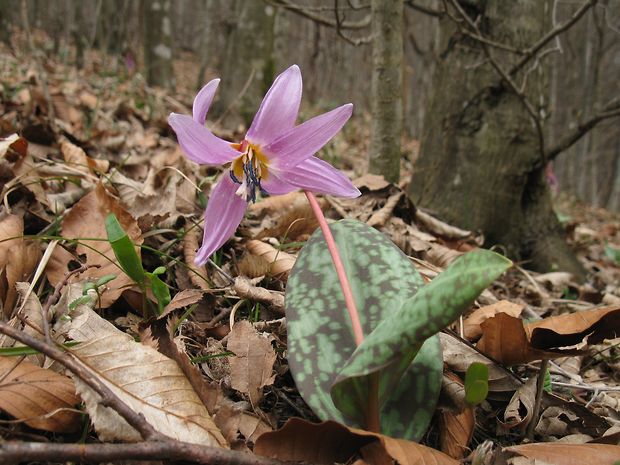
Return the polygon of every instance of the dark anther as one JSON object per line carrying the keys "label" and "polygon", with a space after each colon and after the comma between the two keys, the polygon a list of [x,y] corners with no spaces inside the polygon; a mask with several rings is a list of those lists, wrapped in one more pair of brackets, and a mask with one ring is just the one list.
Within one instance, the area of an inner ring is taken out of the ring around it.
{"label": "dark anther", "polygon": [[232,169],[230,171],[229,169],[229,174],[233,182],[237,184],[241,184],[241,181],[238,180],[234,173]]}

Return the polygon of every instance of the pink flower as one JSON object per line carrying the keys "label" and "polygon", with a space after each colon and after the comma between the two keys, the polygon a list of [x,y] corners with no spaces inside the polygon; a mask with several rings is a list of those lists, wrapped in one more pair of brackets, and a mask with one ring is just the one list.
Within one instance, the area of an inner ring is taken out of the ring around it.
{"label": "pink flower", "polygon": [[350,198],[359,196],[360,192],[345,175],[326,162],[314,156],[344,125],[352,114],[352,104],[347,104],[295,126],[302,93],[302,79],[298,65],[293,65],[278,76],[264,98],[244,139],[239,143],[231,143],[215,136],[204,125],[207,113],[220,79],[212,80],[201,89],[193,102],[193,117],[172,113],[169,117],[169,123],[176,132],[180,145],[188,158],[200,164],[211,165],[228,164],[228,170],[218,181],[212,192],[206,209],[203,241],[194,261],[199,265],[204,264],[212,254],[230,238],[242,220],[249,201],[255,201],[257,188],[273,195],[280,195],[298,189]]}

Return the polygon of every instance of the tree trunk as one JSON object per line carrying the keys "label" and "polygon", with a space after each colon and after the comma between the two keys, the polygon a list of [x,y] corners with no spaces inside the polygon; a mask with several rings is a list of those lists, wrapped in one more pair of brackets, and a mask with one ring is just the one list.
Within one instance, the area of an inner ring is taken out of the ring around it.
{"label": "tree trunk", "polygon": [[170,19],[170,12],[171,0],[145,0],[143,3],[145,24],[144,22],[144,62],[146,71],[147,84],[169,88],[173,87],[172,46],[172,31]]}
{"label": "tree trunk", "polygon": [[403,24],[403,0],[372,0],[371,5],[373,41],[373,69],[371,85],[371,108],[372,116],[371,137],[369,159],[369,172],[382,175],[389,181],[398,183],[400,174],[400,166],[402,122],[402,80],[403,38],[402,28]]}
{"label": "tree trunk", "polygon": [[[409,190],[412,200],[419,206],[430,210],[446,221],[471,230],[484,232],[488,245],[499,244],[515,259],[527,261],[528,266],[538,270],[563,269],[582,276],[583,270],[566,244],[562,229],[552,208],[551,197],[546,181],[537,131],[521,100],[500,78],[487,59],[479,43],[460,34],[454,22],[445,17],[441,24],[440,51],[431,104],[426,116],[421,141],[420,154],[415,166]],[[493,40],[524,49],[543,35],[549,23],[551,1],[529,0],[510,2],[499,0],[472,0],[460,2],[470,17],[477,20],[484,35]],[[545,105],[548,98],[545,59],[528,77],[525,93],[534,105]],[[519,58],[491,48],[493,55],[506,70]]]}
{"label": "tree trunk", "polygon": [[[274,78],[273,61],[271,55],[273,43],[273,28],[274,12],[273,8],[261,1],[250,1],[243,0],[235,2],[235,16],[236,20],[228,40],[225,60],[223,64],[222,80],[227,84],[221,87],[221,100],[216,108],[222,111],[229,110],[232,105],[237,112],[230,111],[225,121],[226,126],[242,123],[248,126],[251,122],[266,91]],[[241,117],[241,121],[234,119],[236,113]]]}

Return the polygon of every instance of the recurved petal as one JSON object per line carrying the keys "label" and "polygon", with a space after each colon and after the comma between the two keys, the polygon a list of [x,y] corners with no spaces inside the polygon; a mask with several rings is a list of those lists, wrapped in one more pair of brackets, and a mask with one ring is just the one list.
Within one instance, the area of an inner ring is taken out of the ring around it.
{"label": "recurved petal", "polygon": [[280,177],[284,177],[288,183],[299,188],[313,192],[327,194],[341,197],[354,198],[362,194],[343,173],[330,165],[330,164],[316,157],[312,156],[302,162],[291,170],[283,174],[279,173]]}
{"label": "recurved petal", "polygon": [[346,104],[331,111],[315,117],[292,129],[273,142],[263,147],[264,153],[268,155],[276,168],[282,171],[288,171],[317,152],[337,133],[351,116],[353,104]]}
{"label": "recurved petal", "polygon": [[216,90],[221,79],[214,79],[208,83],[199,91],[194,100],[193,105],[193,118],[199,125],[204,125],[206,120],[206,115],[215,95]]}
{"label": "recurved petal", "polygon": [[195,121],[189,116],[171,113],[169,117],[169,123],[176,133],[180,145],[183,151],[188,158],[193,161],[200,164],[215,165],[221,165],[232,161],[242,154],[231,147],[230,143],[217,137],[213,134],[205,127]]}
{"label": "recurved petal", "polygon": [[265,96],[245,137],[251,142],[258,145],[265,145],[275,140],[281,135],[293,128],[298,114],[302,92],[302,79],[300,70],[297,65],[293,65],[278,76]]}
{"label": "recurved petal", "polygon": [[274,172],[270,172],[268,178],[261,180],[261,186],[265,191],[271,195],[282,195],[293,191],[299,188],[287,182],[280,178],[278,174]]}
{"label": "recurved petal", "polygon": [[202,244],[196,255],[195,262],[198,265],[203,265],[214,252],[218,249],[231,237],[243,218],[248,203],[235,194],[238,186],[232,182],[227,172],[219,178],[219,180],[210,195],[205,213],[205,220],[203,240]]}

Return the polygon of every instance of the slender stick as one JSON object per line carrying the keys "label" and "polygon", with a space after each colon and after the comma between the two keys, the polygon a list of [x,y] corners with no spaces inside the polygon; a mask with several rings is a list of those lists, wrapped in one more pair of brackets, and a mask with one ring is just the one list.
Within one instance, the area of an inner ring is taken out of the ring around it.
{"label": "slender stick", "polygon": [[526,432],[526,437],[531,440],[534,438],[535,428],[538,423],[540,412],[544,388],[544,384],[547,371],[549,364],[549,360],[542,360],[540,366],[540,370],[538,374],[535,401],[532,413],[532,418]]}
{"label": "slender stick", "polygon": [[349,282],[334,239],[323,213],[316,199],[312,193],[308,191],[304,191],[325,238],[329,252],[330,252],[334,265],[343,293],[346,305],[353,329],[356,345],[359,346],[363,340],[364,336],[359,316]]}
{"label": "slender stick", "polygon": [[[318,202],[312,193],[308,191],[304,191],[325,238],[343,293],[346,305],[353,329],[356,345],[359,346],[363,340],[364,336],[358,312],[349,282],[333,236]],[[366,423],[367,430],[374,432],[380,433],[379,396],[379,382],[378,373],[374,373],[369,376],[368,395],[368,405]]]}

